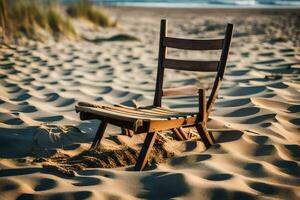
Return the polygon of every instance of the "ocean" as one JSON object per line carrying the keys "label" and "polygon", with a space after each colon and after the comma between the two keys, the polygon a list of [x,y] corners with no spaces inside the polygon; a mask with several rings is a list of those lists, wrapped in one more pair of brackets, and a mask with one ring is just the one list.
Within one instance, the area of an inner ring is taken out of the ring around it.
{"label": "ocean", "polygon": [[[162,7],[238,7],[266,7],[300,7],[300,0],[91,0],[98,4],[112,6],[129,6]],[[64,2],[73,2],[77,0],[61,0]]]}

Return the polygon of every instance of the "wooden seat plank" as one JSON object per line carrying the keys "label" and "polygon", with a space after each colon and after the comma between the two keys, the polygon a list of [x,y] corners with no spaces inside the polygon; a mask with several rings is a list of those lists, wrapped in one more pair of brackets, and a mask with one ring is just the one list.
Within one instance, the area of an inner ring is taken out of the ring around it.
{"label": "wooden seat plank", "polygon": [[129,110],[133,110],[131,109],[138,110],[144,112],[150,113],[161,114],[175,114],[182,113],[177,111],[171,110],[166,110],[160,107],[152,107],[154,106],[144,107],[138,108],[138,109],[122,105],[115,105],[115,107],[120,107],[125,108]]}
{"label": "wooden seat plank", "polygon": [[[144,110],[136,110],[122,109],[120,106],[119,108],[117,107],[101,106],[96,106],[92,107],[85,107],[88,108],[93,109],[98,112],[99,115],[101,112],[106,113],[118,115],[119,113],[121,116],[134,118],[136,119],[155,120],[166,120],[173,117],[173,118],[186,117],[191,116],[191,114],[187,113],[177,113],[159,114],[161,113],[156,114],[146,113],[142,111]],[[80,108],[84,108],[84,106],[79,106]]]}
{"label": "wooden seat plank", "polygon": [[135,116],[138,116],[142,118],[143,117],[148,117],[157,118],[164,117],[167,115],[163,115],[158,113],[151,113],[143,112],[143,111],[138,109],[136,110],[130,109],[126,109],[119,107],[106,107],[103,109],[107,110],[111,110],[113,112],[127,113],[127,114]]}
{"label": "wooden seat plank", "polygon": [[155,112],[157,113],[148,112],[148,110],[140,109],[133,110],[118,108],[118,109],[111,107],[104,107],[105,110],[109,110],[113,112],[115,112],[127,114],[134,116],[140,117],[141,119],[145,117],[148,118],[162,118],[179,117],[183,117],[190,116],[190,114],[188,113],[161,113]]}
{"label": "wooden seat plank", "polygon": [[[106,109],[117,110],[122,110],[126,111],[130,113],[131,112],[136,114],[141,113],[143,116],[145,113],[154,114],[162,114],[162,112],[156,111],[149,109],[137,109],[135,108],[122,105],[108,106],[96,104],[93,104],[85,102],[79,102],[78,105],[80,106],[84,106],[98,108]],[[176,114],[179,112],[174,111],[172,112],[164,112],[164,114]]]}
{"label": "wooden seat plank", "polygon": [[82,111],[89,112],[95,114],[106,116],[108,116],[116,118],[121,118],[126,121],[146,120],[167,120],[166,118],[154,117],[150,117],[138,115],[132,115],[134,114],[129,115],[128,113],[122,112],[110,111],[105,109],[92,107],[87,107],[79,106],[75,109]]}
{"label": "wooden seat plank", "polygon": [[169,114],[175,115],[173,114],[177,114],[179,113],[175,111],[166,113],[167,112],[162,112],[153,110],[151,109],[135,108],[126,108],[128,107],[124,108],[122,105],[122,107],[118,106],[114,106],[117,108],[115,109],[118,109],[130,112],[134,112],[146,114],[153,115],[158,115],[167,114],[171,115]]}
{"label": "wooden seat plank", "polygon": [[148,109],[142,109],[144,108],[139,109],[130,107],[117,105],[118,106],[108,106],[83,102],[79,102],[78,105],[84,105],[84,106],[107,110],[119,112],[127,115],[128,114],[132,114],[132,116],[135,116],[141,118],[151,118],[149,117],[156,118],[161,118],[180,117],[184,117],[193,116],[197,114],[196,112],[185,112],[175,111],[170,109],[159,107]]}
{"label": "wooden seat plank", "polygon": [[[165,113],[172,112],[172,110],[167,108],[160,107],[158,108],[153,108],[153,110],[160,110],[162,112],[167,112]],[[197,115],[197,112],[189,112],[175,111],[179,114],[187,114],[193,116],[193,115]]]}

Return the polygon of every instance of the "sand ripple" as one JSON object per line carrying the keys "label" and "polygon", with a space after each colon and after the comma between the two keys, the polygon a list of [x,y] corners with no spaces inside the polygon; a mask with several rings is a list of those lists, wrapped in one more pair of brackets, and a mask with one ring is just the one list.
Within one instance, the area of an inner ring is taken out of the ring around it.
{"label": "sand ripple", "polygon": [[[228,130],[212,132],[218,142],[206,151],[192,128],[186,130],[195,140],[180,142],[169,132],[161,134],[149,167],[143,172],[135,173],[132,168],[145,135],[139,135],[132,138],[115,134],[121,131],[113,126],[109,128],[100,150],[94,151],[87,151],[99,122],[95,121],[80,121],[74,110],[74,105],[79,101],[87,101],[108,104],[118,104],[133,105],[134,98],[140,106],[152,104],[156,76],[158,21],[161,14],[154,15],[141,14],[138,10],[121,18],[123,27],[111,30],[115,32],[127,32],[140,36],[141,41],[92,43],[84,41],[40,44],[34,42],[14,50],[1,48],[0,69],[0,199],[134,199],[138,198],[153,199],[169,199],[173,198],[204,199],[299,199],[300,171],[299,163],[300,147],[300,84],[300,50],[288,41],[280,42],[277,37],[270,38],[271,27],[277,30],[274,16],[258,15],[247,18],[238,16],[206,17],[193,12],[184,14],[184,20],[174,12],[165,13],[172,18],[170,35],[198,37],[200,32],[205,37],[217,36],[223,33],[223,21],[234,21],[236,28],[225,78],[209,122],[209,128]],[[191,73],[167,70],[165,76],[165,86],[170,87],[194,84],[211,89],[212,74]],[[171,108],[187,111],[196,111],[198,102],[196,97],[165,98],[164,104]],[[191,52],[180,53],[170,50],[169,56],[179,58],[186,57],[195,58],[198,54]],[[219,55],[207,52],[199,58],[212,58]],[[85,33],[97,37],[108,32]]]}

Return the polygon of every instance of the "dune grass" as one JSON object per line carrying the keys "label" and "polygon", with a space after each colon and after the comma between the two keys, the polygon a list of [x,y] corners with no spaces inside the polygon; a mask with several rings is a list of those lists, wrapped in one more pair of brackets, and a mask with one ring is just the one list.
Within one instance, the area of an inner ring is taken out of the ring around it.
{"label": "dune grass", "polygon": [[102,9],[92,4],[93,3],[89,0],[80,0],[75,3],[69,4],[66,9],[67,14],[71,17],[76,18],[83,18],[88,20],[97,25],[104,27],[109,27],[114,26],[117,24],[115,22],[111,22],[108,16],[104,13]]}
{"label": "dune grass", "polygon": [[53,3],[45,3],[45,1],[39,0],[0,0],[0,21],[2,29],[2,38],[10,40],[16,40],[21,37],[24,36],[30,39],[42,39],[38,31],[42,29],[52,33],[56,37],[62,34],[67,35],[75,35],[75,31],[72,25],[69,20],[63,17],[60,13],[58,7]]}
{"label": "dune grass", "polygon": [[51,33],[56,40],[61,36],[76,36],[76,32],[69,18],[84,18],[101,27],[109,27],[114,26],[117,24],[111,21],[107,15],[103,11],[100,7],[96,6],[89,0],[80,0],[75,3],[67,4],[65,7],[60,5],[57,0],[0,0],[0,41],[12,41],[17,42],[23,38],[26,38],[36,40],[42,40],[48,37],[47,33]]}

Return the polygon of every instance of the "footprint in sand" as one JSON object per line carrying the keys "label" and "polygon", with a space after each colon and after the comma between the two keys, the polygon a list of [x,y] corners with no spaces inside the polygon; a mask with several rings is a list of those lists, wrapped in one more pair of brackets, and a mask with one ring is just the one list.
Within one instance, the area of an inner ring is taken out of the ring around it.
{"label": "footprint in sand", "polygon": [[39,180],[38,179],[38,183],[35,187],[34,190],[36,191],[40,191],[49,190],[54,188],[57,187],[58,184],[57,181],[56,181],[52,179],[47,178],[43,178]]}

